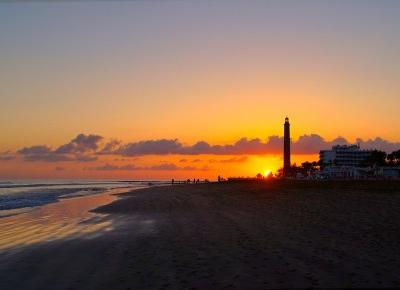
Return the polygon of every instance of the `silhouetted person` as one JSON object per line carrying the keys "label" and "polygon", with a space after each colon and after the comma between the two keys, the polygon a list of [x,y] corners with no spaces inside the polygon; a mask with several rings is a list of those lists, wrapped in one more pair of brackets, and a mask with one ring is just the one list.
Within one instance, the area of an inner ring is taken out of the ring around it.
{"label": "silhouetted person", "polygon": [[174,179],[172,179],[171,184],[174,184]]}
{"label": "silhouetted person", "polygon": [[221,176],[218,176],[218,182],[221,182]]}

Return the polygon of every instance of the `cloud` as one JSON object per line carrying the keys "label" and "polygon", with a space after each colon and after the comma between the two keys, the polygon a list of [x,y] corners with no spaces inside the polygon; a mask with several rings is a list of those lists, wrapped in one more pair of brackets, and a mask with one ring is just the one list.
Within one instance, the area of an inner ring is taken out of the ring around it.
{"label": "cloud", "polygon": [[177,170],[181,169],[181,168],[174,164],[170,163],[163,163],[163,164],[151,166],[152,167],[148,167],[149,170],[157,170],[155,171],[162,170],[166,170],[170,171]]}
{"label": "cloud", "polygon": [[121,141],[117,140],[112,140],[105,144],[101,151],[97,152],[100,154],[109,154],[111,153],[119,147],[122,143]]}
{"label": "cloud", "polygon": [[195,155],[200,154],[212,154],[215,149],[217,148],[214,148],[206,142],[204,141],[200,141],[191,146],[183,147],[180,149],[180,153],[183,154],[191,154]]}
{"label": "cloud", "polygon": [[247,161],[248,159],[248,157],[247,156],[243,156],[241,157],[234,157],[227,159],[223,159],[217,160],[213,159],[209,160],[209,163],[242,163]]}
{"label": "cloud", "polygon": [[52,162],[69,161],[73,161],[74,159],[68,156],[61,154],[47,153],[43,153],[45,154],[29,154],[23,157],[25,161],[30,161],[34,162],[37,161]]}
{"label": "cloud", "polygon": [[16,159],[15,153],[14,155],[11,151],[6,151],[4,152],[0,152],[0,161],[10,161]]}
{"label": "cloud", "polygon": [[[150,140],[131,143],[122,146],[111,153],[128,156],[153,154],[158,155],[174,154],[189,155],[209,154],[216,155],[250,155],[273,154],[281,154],[283,146],[283,137],[273,135],[269,137],[264,141],[258,138],[251,139],[243,138],[232,144],[224,145],[211,145],[204,141],[200,141],[190,146],[184,145],[176,139],[170,139]],[[297,140],[292,140],[291,145],[292,154],[317,154],[321,150],[328,149],[335,145],[352,144],[343,137],[338,137],[333,140],[328,141],[317,134],[301,135]],[[376,149],[391,152],[400,148],[400,142],[392,142],[379,138],[371,139],[364,141],[361,139],[356,139],[356,142],[360,143],[361,148],[368,149]],[[180,162],[187,162],[187,159],[181,159]]]}
{"label": "cloud", "polygon": [[70,142],[59,147],[53,153],[66,154],[86,153],[88,152],[95,151],[99,148],[99,144],[98,144],[103,138],[102,136],[96,135],[90,135],[80,134],[75,138],[70,141]]}
{"label": "cloud", "polygon": [[119,166],[108,164],[107,164],[93,168],[87,168],[87,170],[91,170],[108,171],[119,170]]}
{"label": "cloud", "polygon": [[165,163],[157,165],[149,166],[142,166],[144,167],[133,165],[133,164],[118,166],[120,165],[115,165],[107,163],[105,165],[89,168],[85,168],[88,170],[109,171],[136,171],[140,170],[159,171],[187,171],[200,170],[204,170],[203,168],[199,169],[195,167],[188,166],[182,167],[180,167],[172,163]]}
{"label": "cloud", "polygon": [[260,139],[251,139],[243,138],[230,145],[211,145],[204,141],[200,141],[190,146],[185,146],[176,139],[165,139],[141,141],[124,145],[112,152],[112,153],[126,156],[147,155],[151,154],[156,155],[177,154],[188,155],[211,154],[218,155],[233,155],[256,154],[269,154],[267,153],[275,154],[281,152],[283,144],[283,138],[276,136],[270,136],[265,143]]}
{"label": "cloud", "polygon": [[374,139],[369,139],[365,141],[359,138],[356,139],[356,143],[359,143],[362,148],[365,149],[379,149],[385,151],[389,153],[400,149],[400,142],[390,142],[379,137],[378,137]]}
{"label": "cloud", "polygon": [[65,171],[65,169],[66,168],[57,166],[56,168],[55,166],[55,171]]}
{"label": "cloud", "polygon": [[[117,140],[112,140],[101,146],[101,143],[104,138],[98,135],[90,134],[91,135],[80,134],[75,138],[54,150],[48,146],[44,145],[25,147],[17,151],[17,154],[22,155],[25,161],[33,161],[56,162],[65,161],[88,162],[97,160],[99,155],[116,155],[122,158],[149,155],[165,155],[169,154],[184,155],[198,155],[202,154],[219,155],[249,155],[282,154],[283,142],[283,137],[273,135],[264,140],[257,138],[250,139],[246,138],[242,138],[232,144],[218,145],[212,145],[204,141],[197,142],[192,145],[186,145],[175,139],[144,140],[125,144]],[[328,149],[337,144],[350,144],[349,141],[342,137],[338,137],[334,140],[328,141],[317,134],[301,135],[297,140],[292,140],[291,145],[291,150],[292,154],[317,154],[321,150]],[[400,149],[400,142],[391,142],[378,137],[374,139],[363,140],[358,138],[355,142],[359,143],[362,149],[376,149],[390,152]],[[245,162],[245,157],[218,160],[218,162],[224,163]],[[0,153],[0,160],[11,160],[13,155],[10,154],[2,156]],[[180,163],[188,162],[191,160],[181,158]],[[200,159],[194,159],[190,162],[200,162]],[[175,170],[172,165],[168,170]],[[179,167],[179,170],[185,170],[184,167]],[[186,170],[192,170],[189,166]]]}
{"label": "cloud", "polygon": [[87,155],[78,155],[76,156],[75,157],[75,161],[82,162],[90,162],[95,161],[99,158],[97,156]]}
{"label": "cloud", "polygon": [[[147,155],[151,154],[156,155],[174,154],[191,155],[207,154],[220,155],[233,155],[256,154],[274,154],[281,153],[283,144],[283,137],[271,136],[264,142],[259,138],[251,139],[243,138],[232,144],[224,145],[211,145],[204,141],[200,141],[190,146],[185,146],[176,139],[165,139],[141,141],[123,145],[111,153],[126,156]],[[188,160],[182,159],[181,162],[185,162]]]}
{"label": "cloud", "polygon": [[176,140],[178,139],[173,139],[169,140],[165,139],[158,140],[151,140],[135,142],[120,146],[120,147],[112,153],[126,156],[147,155],[151,154],[156,155],[175,154],[179,154],[183,147],[183,145]]}
{"label": "cloud", "polygon": [[73,159],[72,158],[64,154],[58,154],[51,150],[51,148],[47,146],[43,145],[35,145],[37,146],[25,147],[16,152],[24,156],[24,160],[27,161],[36,161],[53,162],[66,161],[70,161]]}
{"label": "cloud", "polygon": [[131,161],[135,161],[141,159],[137,157],[132,158],[132,157],[130,158],[114,158],[113,161],[122,162]]}
{"label": "cloud", "polygon": [[142,167],[138,167],[134,165],[124,165],[122,166],[114,165],[107,163],[104,165],[92,168],[86,168],[89,170],[109,171],[123,171],[130,170],[128,171],[138,170],[142,170]]}
{"label": "cloud", "polygon": [[88,162],[97,160],[97,157],[90,155],[96,152],[99,147],[99,142],[104,138],[98,135],[90,135],[80,134],[68,143],[60,146],[55,150],[53,150],[49,147],[45,145],[38,145],[29,147],[25,147],[17,151],[17,153],[23,155],[25,161],[33,161],[54,162],[69,161]]}
{"label": "cloud", "polygon": [[[345,145],[354,144],[342,137],[338,137],[331,141],[325,141],[321,136],[314,134],[306,135],[300,136],[298,140],[292,143],[293,153],[302,154],[312,154],[317,153],[321,150],[328,149],[335,145]],[[389,153],[394,151],[400,149],[400,142],[391,142],[378,137],[374,139],[369,139],[365,141],[361,138],[357,138],[354,142],[360,145],[361,149],[380,150],[385,151]]]}
{"label": "cloud", "polygon": [[248,159],[248,157],[247,156],[243,156],[241,157],[236,158],[224,159],[223,159],[218,162],[225,163],[242,163],[247,161]]}
{"label": "cloud", "polygon": [[44,145],[36,145],[38,146],[25,147],[17,151],[19,153],[25,155],[35,155],[46,154],[51,153],[51,148],[48,147]]}
{"label": "cloud", "polygon": [[10,161],[16,159],[16,156],[8,155],[6,156],[0,156],[0,161]]}

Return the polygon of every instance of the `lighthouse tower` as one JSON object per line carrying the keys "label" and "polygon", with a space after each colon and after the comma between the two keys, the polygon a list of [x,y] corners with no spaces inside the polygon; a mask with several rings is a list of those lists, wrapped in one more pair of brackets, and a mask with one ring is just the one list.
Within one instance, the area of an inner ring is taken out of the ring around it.
{"label": "lighthouse tower", "polygon": [[284,158],[283,175],[286,177],[290,175],[290,167],[291,163],[290,158],[290,125],[288,117],[285,118],[284,129]]}

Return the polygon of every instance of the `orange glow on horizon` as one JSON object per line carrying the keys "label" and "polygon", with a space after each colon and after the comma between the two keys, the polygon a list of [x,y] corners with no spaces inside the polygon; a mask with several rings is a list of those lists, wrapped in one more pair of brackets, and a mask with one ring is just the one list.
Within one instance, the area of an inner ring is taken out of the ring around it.
{"label": "orange glow on horizon", "polygon": [[[0,12],[0,26],[2,30],[2,46],[0,59],[8,60],[1,64],[0,154],[14,153],[23,148],[42,145],[45,150],[53,151],[79,134],[93,134],[126,143],[161,139],[176,140],[185,146],[204,141],[211,145],[231,145],[243,138],[265,140],[269,137],[283,135],[284,116],[288,116],[291,124],[291,137],[293,141],[304,135],[316,134],[328,142],[341,136],[355,144],[357,137],[366,140],[378,138],[394,146],[399,143],[400,133],[398,129],[400,100],[398,52],[400,19],[388,3],[372,4],[324,1],[292,5],[262,1],[215,1],[211,4],[195,1],[189,5],[181,1],[144,5],[138,0],[123,4],[71,3],[69,10],[60,5],[42,4],[52,13],[45,13],[40,9],[27,9],[18,5],[2,5]],[[90,151],[92,160],[46,161],[22,161],[22,154],[9,158],[0,156],[0,178],[133,178],[137,179],[210,178],[217,176],[253,176],[268,169],[274,174],[282,165],[281,152],[276,149],[272,151],[226,151],[245,154],[268,153],[264,155],[248,155],[240,161],[237,156],[207,155],[189,156],[167,155],[128,157],[124,156],[108,156]],[[317,154],[307,155],[292,155],[292,164],[318,160]],[[306,141],[301,145],[308,150],[292,152],[317,152],[321,143],[311,146]],[[338,17],[343,21],[337,26]]]}
{"label": "orange glow on horizon", "polygon": [[[29,162],[20,160],[20,159],[7,162],[0,162],[0,179],[29,179],[29,178],[40,179],[52,178],[59,179],[67,178],[80,179],[159,179],[168,180],[173,178],[178,179],[197,178],[215,180],[218,175],[225,177],[254,177],[263,169],[262,173],[266,176],[266,170],[270,173],[274,173],[283,166],[282,155],[261,155],[227,156],[207,155],[154,155],[138,157],[131,157],[123,158],[111,156],[101,156],[97,161],[75,163],[77,162]],[[318,155],[292,155],[293,163],[299,164],[305,161],[313,161],[318,160]],[[139,169],[129,170],[129,166],[134,166]],[[116,168],[107,169],[107,165],[112,165]],[[161,170],[155,170],[160,166]],[[167,165],[165,169],[162,166]]]}

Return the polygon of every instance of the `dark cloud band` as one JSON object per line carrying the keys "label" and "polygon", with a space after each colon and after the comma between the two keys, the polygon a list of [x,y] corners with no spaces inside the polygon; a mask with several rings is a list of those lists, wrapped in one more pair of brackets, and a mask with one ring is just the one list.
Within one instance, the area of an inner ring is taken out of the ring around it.
{"label": "dark cloud band", "polygon": [[[251,139],[243,138],[232,144],[224,145],[211,145],[204,141],[200,141],[190,146],[185,146],[176,139],[149,140],[125,144],[120,146],[110,153],[124,156],[155,155],[177,154],[182,155],[198,155],[202,154],[223,155],[250,155],[273,154],[282,154],[283,137],[275,136],[270,136],[264,142],[260,139]],[[292,141],[292,154],[317,154],[321,150],[330,148],[334,145],[338,145],[351,144],[346,139],[339,137],[331,141],[327,141],[317,134],[300,136],[298,140]],[[371,139],[364,141],[361,139],[355,139],[363,149],[374,149],[383,150],[389,152],[400,149],[400,142],[392,142],[379,138]]]}
{"label": "dark cloud band", "polygon": [[208,170],[208,167],[198,168],[190,166],[180,167],[172,163],[165,163],[157,165],[149,166],[138,166],[131,164],[126,165],[122,165],[120,166],[107,163],[101,166],[93,167],[86,168],[86,170],[109,171],[142,171],[146,170],[155,171],[183,171],[204,170]]}
{"label": "dark cloud band", "polygon": [[[204,141],[200,141],[192,145],[185,145],[177,139],[169,139],[149,140],[127,143],[125,144],[116,140],[109,141],[108,143],[101,143],[105,139],[98,135],[90,135],[80,134],[68,143],[60,146],[54,150],[47,146],[41,145],[23,148],[17,151],[17,154],[22,155],[26,161],[41,161],[50,162],[69,161],[88,162],[97,160],[97,156],[102,155],[136,156],[151,155],[165,155],[169,154],[186,155],[199,155],[203,154],[218,155],[251,155],[282,154],[283,137],[277,136],[270,136],[264,141],[258,138],[252,139],[243,138],[232,144],[224,145],[212,145]],[[327,141],[317,134],[302,135],[296,140],[292,140],[292,154],[317,154],[320,150],[329,148],[334,145],[341,144],[350,144],[346,139],[339,137],[331,141]],[[400,142],[391,142],[378,137],[378,138],[366,140],[356,139],[356,141],[364,149],[376,149],[391,152],[400,149]],[[242,159],[227,159],[225,163],[236,162],[242,162],[246,160]]]}

